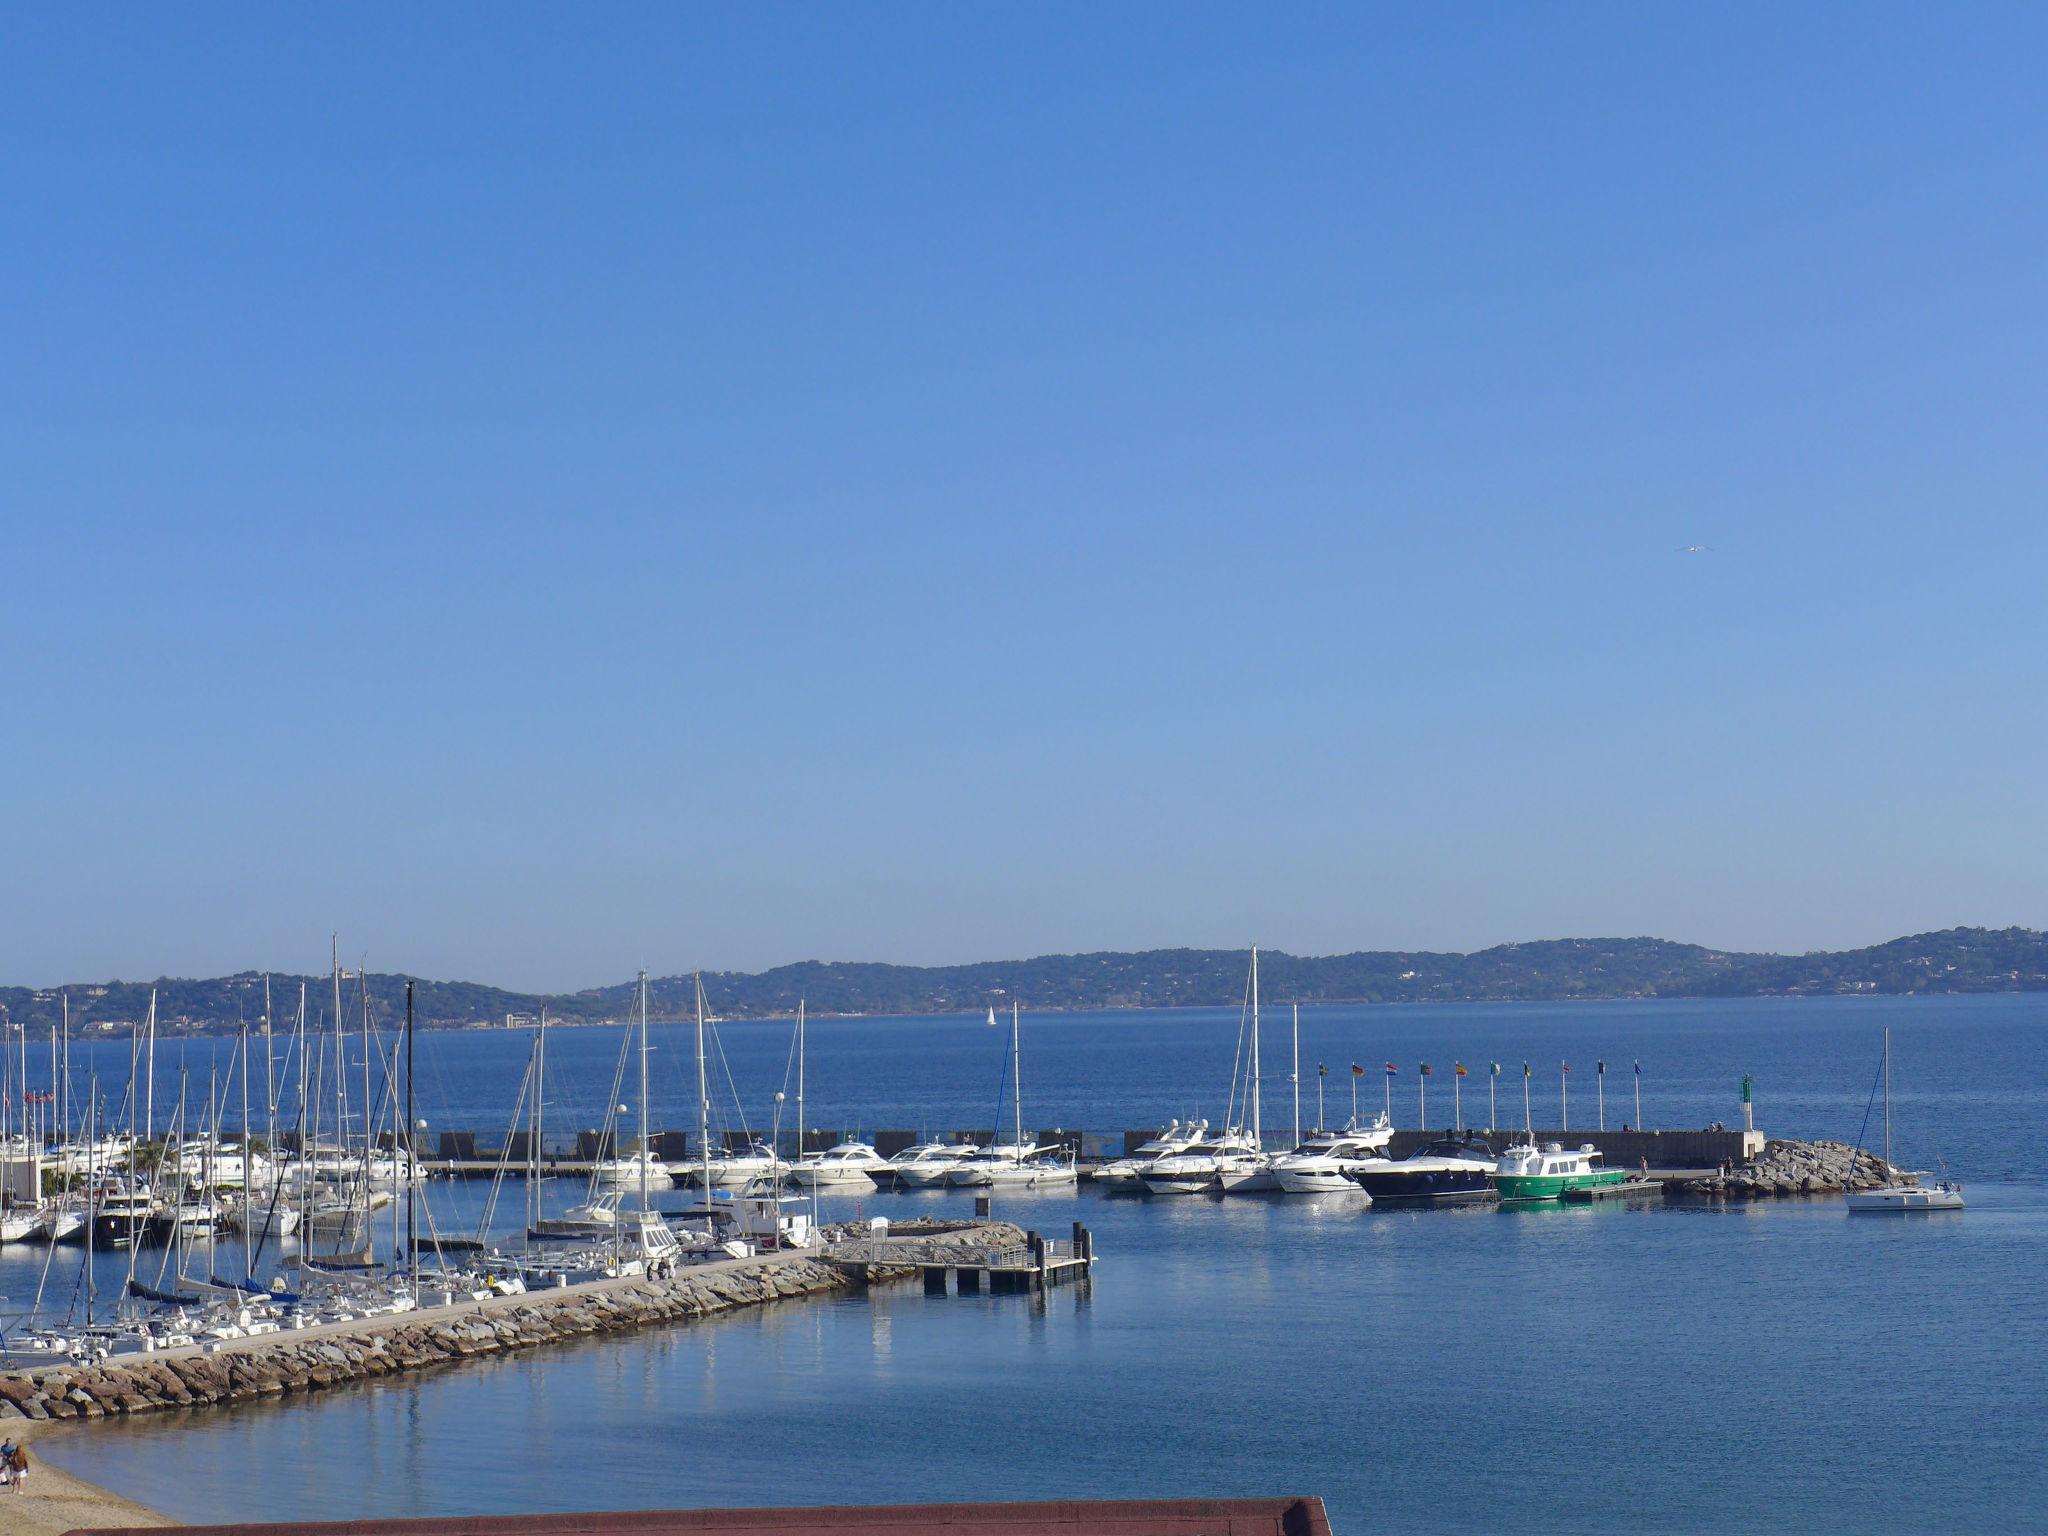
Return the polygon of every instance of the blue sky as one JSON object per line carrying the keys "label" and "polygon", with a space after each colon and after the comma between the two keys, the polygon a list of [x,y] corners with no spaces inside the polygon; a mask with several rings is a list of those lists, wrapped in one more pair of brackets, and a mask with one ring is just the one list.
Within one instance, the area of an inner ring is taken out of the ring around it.
{"label": "blue sky", "polygon": [[1829,948],[1957,922],[2048,924],[2043,489],[2048,143],[2037,83],[2048,17],[2024,6],[750,8],[14,8],[0,53],[7,236],[0,246],[1,675],[7,725],[0,821],[0,978],[23,982],[321,964],[330,931],[376,966],[561,989],[655,971],[833,957],[930,961],[1167,944],[1456,948],[1566,934],[1652,933],[1732,947]]}

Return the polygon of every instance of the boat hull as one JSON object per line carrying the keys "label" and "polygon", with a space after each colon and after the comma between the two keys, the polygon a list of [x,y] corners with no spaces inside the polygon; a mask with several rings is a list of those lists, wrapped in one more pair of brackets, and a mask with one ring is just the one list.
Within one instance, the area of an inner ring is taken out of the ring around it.
{"label": "boat hull", "polygon": [[1399,1207],[1430,1206],[1481,1203],[1498,1198],[1488,1169],[1437,1169],[1433,1170],[1386,1171],[1365,1173],[1356,1177],[1376,1206]]}
{"label": "boat hull", "polygon": [[1592,1172],[1542,1175],[1508,1174],[1494,1175],[1494,1181],[1502,1200],[1520,1202],[1548,1201],[1562,1198],[1568,1191],[1601,1188],[1622,1183],[1627,1177],[1624,1169],[1599,1169]]}
{"label": "boat hull", "polygon": [[1962,1210],[1965,1205],[1960,1191],[1939,1188],[1896,1187],[1875,1190],[1851,1191],[1844,1196],[1849,1212],[1867,1214],[1904,1214]]}

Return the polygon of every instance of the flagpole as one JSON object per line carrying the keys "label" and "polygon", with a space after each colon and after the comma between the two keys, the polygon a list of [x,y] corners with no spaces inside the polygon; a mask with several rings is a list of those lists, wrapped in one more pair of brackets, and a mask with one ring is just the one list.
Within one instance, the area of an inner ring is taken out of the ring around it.
{"label": "flagpole", "polygon": [[1568,1080],[1569,1068],[1568,1063],[1561,1063],[1561,1131],[1569,1132],[1568,1102]]}
{"label": "flagpole", "polygon": [[1418,1075],[1419,1109],[1419,1128],[1426,1131],[1429,1124],[1426,1109],[1426,1084],[1428,1075],[1428,1063],[1421,1063]]}
{"label": "flagpole", "polygon": [[1525,1127],[1529,1143],[1533,1146],[1533,1122],[1530,1099],[1531,1067],[1525,1060],[1524,1067],[1525,1114]]}
{"label": "flagpole", "polygon": [[1390,1069],[1386,1073],[1384,1079],[1386,1106],[1386,1116],[1391,1126],[1391,1084],[1394,1072]]}
{"label": "flagpole", "polygon": [[1638,1133],[1643,1130],[1640,1102],[1640,1088],[1641,1082],[1640,1061],[1634,1063],[1635,1126]]}
{"label": "flagpole", "polygon": [[1454,1129],[1462,1133],[1461,1087],[1460,1074],[1462,1069],[1460,1064],[1454,1063],[1453,1085],[1454,1089]]}
{"label": "flagpole", "polygon": [[1495,1089],[1499,1070],[1497,1062],[1490,1062],[1489,1087],[1489,1135],[1495,1130]]}
{"label": "flagpole", "polygon": [[1604,1133],[1604,1059],[1596,1061],[1596,1091],[1598,1106],[1598,1129]]}

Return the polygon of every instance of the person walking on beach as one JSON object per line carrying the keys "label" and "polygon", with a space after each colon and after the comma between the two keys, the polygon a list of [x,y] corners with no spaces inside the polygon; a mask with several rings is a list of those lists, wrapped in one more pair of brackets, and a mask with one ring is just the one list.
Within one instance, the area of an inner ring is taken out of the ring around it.
{"label": "person walking on beach", "polygon": [[13,1444],[8,1459],[12,1485],[15,1491],[19,1492],[23,1489],[28,1468],[28,1460],[25,1445],[17,1442]]}
{"label": "person walking on beach", "polygon": [[10,1436],[4,1443],[0,1443],[0,1487],[11,1486],[16,1482],[13,1466],[13,1456],[18,1448],[16,1443]]}

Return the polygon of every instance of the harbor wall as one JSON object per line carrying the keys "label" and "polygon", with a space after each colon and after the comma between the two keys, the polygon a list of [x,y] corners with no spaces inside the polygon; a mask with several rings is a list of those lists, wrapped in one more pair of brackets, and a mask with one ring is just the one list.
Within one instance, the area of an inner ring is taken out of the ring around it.
{"label": "harbor wall", "polygon": [[[1533,1135],[1539,1145],[1554,1142],[1571,1150],[1590,1143],[1608,1166],[1634,1170],[1646,1163],[1652,1169],[1717,1169],[1724,1159],[1738,1165],[1762,1149],[1766,1139],[1760,1131],[1625,1131],[1588,1129],[1554,1130],[1538,1128]],[[1425,1143],[1447,1133],[1447,1128],[1427,1131],[1396,1130],[1388,1154],[1397,1158],[1408,1156]],[[1528,1138],[1522,1129],[1478,1131],[1497,1154]]]}

